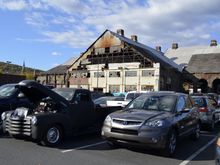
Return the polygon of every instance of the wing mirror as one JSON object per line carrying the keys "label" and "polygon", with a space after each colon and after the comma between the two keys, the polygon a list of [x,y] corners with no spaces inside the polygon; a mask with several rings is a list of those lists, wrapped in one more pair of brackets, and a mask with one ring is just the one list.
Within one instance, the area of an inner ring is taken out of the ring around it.
{"label": "wing mirror", "polygon": [[185,108],[181,110],[176,112],[176,115],[181,115],[183,113],[187,113],[191,110],[187,108]]}

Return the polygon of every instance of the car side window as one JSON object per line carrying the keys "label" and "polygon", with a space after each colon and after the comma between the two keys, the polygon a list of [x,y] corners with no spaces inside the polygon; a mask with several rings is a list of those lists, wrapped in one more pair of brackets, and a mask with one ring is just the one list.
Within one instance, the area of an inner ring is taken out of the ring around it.
{"label": "car side window", "polygon": [[178,99],[177,104],[177,112],[178,112],[182,111],[185,107],[185,100],[182,96]]}
{"label": "car side window", "polygon": [[80,102],[87,102],[91,99],[89,99],[89,94],[88,93],[78,92],[77,94],[76,92],[75,101]]}

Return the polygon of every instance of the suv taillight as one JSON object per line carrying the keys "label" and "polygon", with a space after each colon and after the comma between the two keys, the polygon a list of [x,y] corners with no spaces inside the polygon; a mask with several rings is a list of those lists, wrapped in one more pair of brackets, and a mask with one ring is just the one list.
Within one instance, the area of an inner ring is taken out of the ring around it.
{"label": "suv taillight", "polygon": [[201,112],[208,112],[208,108],[206,107],[200,107],[199,110]]}

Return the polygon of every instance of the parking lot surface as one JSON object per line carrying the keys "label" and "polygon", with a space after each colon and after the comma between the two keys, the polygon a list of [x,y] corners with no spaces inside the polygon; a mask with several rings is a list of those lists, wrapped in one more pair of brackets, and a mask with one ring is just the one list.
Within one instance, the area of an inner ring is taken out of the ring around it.
{"label": "parking lot surface", "polygon": [[38,144],[29,140],[20,140],[12,138],[7,135],[0,135],[0,159],[1,165],[14,165],[12,164],[21,165],[68,165],[72,164],[89,165],[97,164],[120,165],[146,164],[153,165],[157,165],[159,164],[168,165],[172,164],[183,165],[187,164],[192,165],[208,165],[214,164],[215,152],[215,140],[216,136],[220,129],[220,126],[218,125],[214,132],[210,133],[211,132],[201,131],[201,137],[199,141],[192,141],[188,138],[182,139],[179,141],[177,150],[173,158],[164,157],[159,150],[145,149],[137,149],[124,146],[118,148],[114,148],[109,147],[105,140],[103,140],[99,134],[92,134],[70,138],[65,140],[62,144],[55,148],[45,147]]}

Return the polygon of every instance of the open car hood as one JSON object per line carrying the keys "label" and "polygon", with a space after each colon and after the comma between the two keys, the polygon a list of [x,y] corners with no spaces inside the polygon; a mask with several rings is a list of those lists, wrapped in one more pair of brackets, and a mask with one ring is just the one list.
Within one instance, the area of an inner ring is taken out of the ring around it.
{"label": "open car hood", "polygon": [[45,98],[49,97],[58,103],[60,103],[62,105],[67,107],[69,104],[69,102],[63,97],[53,91],[47,87],[34,81],[30,80],[24,80],[17,84],[16,87],[17,88],[24,93],[27,98],[31,101],[35,103],[36,103]]}

